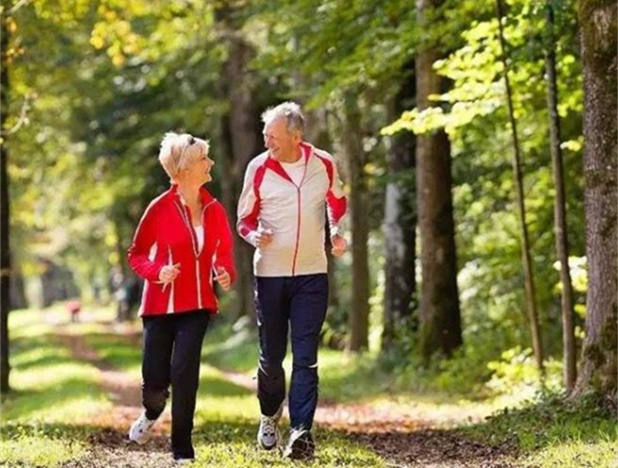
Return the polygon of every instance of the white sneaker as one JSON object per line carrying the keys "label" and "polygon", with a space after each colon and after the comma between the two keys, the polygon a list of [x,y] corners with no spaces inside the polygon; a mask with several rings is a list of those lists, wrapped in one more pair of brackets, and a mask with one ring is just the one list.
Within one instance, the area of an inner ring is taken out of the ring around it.
{"label": "white sneaker", "polygon": [[282,414],[283,406],[282,404],[278,411],[272,416],[261,415],[260,420],[260,424],[257,436],[257,439],[259,446],[266,450],[271,450],[275,448],[280,444],[281,436],[277,426],[278,422]]}
{"label": "white sneaker", "polygon": [[142,445],[146,443],[150,436],[149,432],[151,428],[157,420],[149,420],[146,416],[144,411],[134,422],[131,427],[129,433],[129,439],[135,442],[140,445]]}

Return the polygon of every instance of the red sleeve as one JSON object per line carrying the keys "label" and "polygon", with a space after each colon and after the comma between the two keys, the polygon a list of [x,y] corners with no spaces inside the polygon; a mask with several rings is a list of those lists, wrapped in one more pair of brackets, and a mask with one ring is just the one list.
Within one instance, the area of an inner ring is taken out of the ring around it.
{"label": "red sleeve", "polygon": [[329,182],[329,189],[326,195],[327,210],[330,228],[331,236],[337,234],[341,235],[343,230],[342,227],[342,221],[347,211],[347,201],[334,159],[331,155],[325,152],[315,153],[323,163],[325,167]]}
{"label": "red sleeve", "polygon": [[146,280],[153,281],[158,280],[160,270],[164,265],[149,258],[153,246],[156,246],[157,212],[156,208],[151,203],[144,213],[135,232],[132,243],[128,250],[128,263],[136,274]]}
{"label": "red sleeve", "polygon": [[219,220],[218,225],[218,241],[215,256],[215,268],[223,267],[230,275],[232,283],[236,280],[237,275],[233,255],[234,247],[232,233],[225,208],[219,203],[216,204]]}
{"label": "red sleeve", "polygon": [[245,175],[242,192],[239,199],[237,213],[237,232],[243,239],[256,248],[256,243],[255,238],[257,233],[260,204],[259,189],[265,174],[265,164],[257,165],[253,160],[248,166]]}

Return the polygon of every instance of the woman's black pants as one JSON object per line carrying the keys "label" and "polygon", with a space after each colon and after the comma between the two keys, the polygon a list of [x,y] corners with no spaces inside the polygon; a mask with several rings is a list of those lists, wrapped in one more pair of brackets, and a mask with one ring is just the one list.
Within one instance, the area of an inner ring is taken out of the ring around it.
{"label": "woman's black pants", "polygon": [[143,317],[142,403],[146,411],[146,417],[151,420],[157,419],[163,411],[168,397],[170,383],[172,392],[172,449],[174,458],[194,458],[194,451],[191,439],[199,380],[200,358],[203,339],[210,319],[209,311],[199,310],[199,311]]}

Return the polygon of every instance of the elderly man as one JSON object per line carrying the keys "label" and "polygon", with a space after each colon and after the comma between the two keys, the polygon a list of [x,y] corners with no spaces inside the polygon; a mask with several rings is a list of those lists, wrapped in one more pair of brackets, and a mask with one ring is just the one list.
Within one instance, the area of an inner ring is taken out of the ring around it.
{"label": "elderly man", "polygon": [[340,224],[347,204],[332,155],[303,141],[304,117],[298,104],[287,102],[267,110],[262,116],[266,151],[253,159],[247,167],[242,193],[239,201],[237,230],[244,239],[256,248],[254,258],[256,310],[258,320],[260,352],[258,375],[258,394],[261,416],[257,440],[262,449],[271,450],[279,445],[280,437],[277,425],[281,415],[286,392],[284,371],[282,365],[286,353],[288,328],[291,332],[293,367],[289,395],[290,437],[283,456],[294,459],[312,458],[315,448],[311,431],[318,395],[318,364],[317,355],[320,333],[326,315],[328,294],[327,260],[325,252],[325,223],[327,210],[333,256],[341,256],[348,246],[341,234]]}

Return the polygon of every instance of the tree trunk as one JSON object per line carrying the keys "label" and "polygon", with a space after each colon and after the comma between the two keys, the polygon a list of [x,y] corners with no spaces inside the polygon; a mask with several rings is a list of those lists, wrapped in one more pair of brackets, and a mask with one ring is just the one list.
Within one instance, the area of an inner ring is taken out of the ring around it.
{"label": "tree trunk", "polygon": [[[421,255],[422,281],[420,305],[420,348],[425,364],[429,362],[431,356],[439,352],[449,357],[462,343],[461,323],[457,282],[456,250],[453,215],[450,143],[445,132],[441,130],[429,135],[420,135],[417,139],[417,184]],[[443,79],[436,74],[432,67],[434,62],[440,58],[440,54],[425,45],[418,53],[416,62],[417,106],[420,111],[430,106],[429,96],[443,92]],[[441,5],[444,0],[417,0],[419,24],[423,24],[426,10]]]}
{"label": "tree trunk", "polygon": [[369,195],[364,172],[365,158],[360,135],[361,117],[357,102],[357,97],[347,94],[344,98],[345,117],[344,130],[342,137],[342,143],[346,156],[348,167],[350,190],[351,240],[352,266],[352,305],[349,317],[350,335],[348,349],[354,352],[362,351],[368,348],[369,287],[368,246],[368,219],[367,208],[369,204]]}
{"label": "tree trunk", "polygon": [[574,326],[574,312],[572,294],[572,286],[568,260],[569,255],[568,232],[566,217],[566,202],[563,163],[561,148],[561,126],[557,108],[558,100],[554,27],[554,14],[552,4],[552,0],[548,0],[546,7],[547,35],[546,53],[545,60],[548,84],[547,91],[547,100],[549,115],[550,143],[554,181],[556,189],[554,212],[557,257],[560,263],[560,274],[562,286],[561,304],[562,314],[563,344],[563,362],[564,366],[563,375],[564,384],[569,392],[573,389],[576,377],[576,360]]}
{"label": "tree trunk", "polygon": [[[316,147],[331,152],[332,144],[328,129],[328,115],[325,108],[319,108],[312,110],[304,110],[305,124],[304,139]],[[338,288],[336,274],[336,264],[337,260],[332,256],[331,251],[329,225],[328,220],[325,220],[325,229],[327,237],[326,241],[327,270],[329,287],[328,306],[329,311],[337,310],[339,303]],[[293,73],[294,84],[297,88],[301,89],[306,86],[301,73]],[[297,42],[295,39],[294,44],[295,50],[297,50]],[[302,100],[297,99],[296,102],[303,104]],[[331,315],[329,314],[326,320],[328,320]]]}
{"label": "tree trunk", "polygon": [[[385,245],[385,279],[383,328],[381,348],[384,353],[396,345],[401,332],[411,331],[417,328],[414,312],[416,307],[415,252],[416,224],[417,220],[415,200],[416,193],[415,186],[415,135],[411,132],[400,132],[391,139],[388,154],[388,165],[389,181],[386,188],[384,227]],[[403,82],[400,90],[395,97],[390,110],[391,116],[389,120],[394,121],[404,110],[414,107],[416,83],[414,74],[410,73],[409,77]],[[413,72],[414,63],[411,67]]]}
{"label": "tree trunk", "polygon": [[609,398],[616,399],[617,335],[617,292],[618,288],[617,207],[618,192],[617,181],[618,160],[617,147],[617,106],[616,99],[618,88],[617,78],[616,35],[617,7],[615,1],[582,0],[579,5],[580,39],[584,79],[584,117],[583,121],[584,143],[586,244],[588,275],[587,306],[581,370],[574,392],[576,396],[593,390]]}
{"label": "tree trunk", "polygon": [[8,114],[9,92],[8,60],[7,53],[9,41],[9,29],[7,23],[8,19],[7,14],[12,2],[6,2],[2,11],[1,21],[1,46],[2,56],[1,60],[2,68],[0,74],[1,79],[0,84],[1,130],[2,130],[0,146],[0,304],[1,308],[0,313],[0,392],[5,393],[10,390],[9,381],[10,368],[9,359],[9,342],[8,319],[10,304],[10,280],[11,272],[10,257],[9,228],[10,218],[9,214],[8,167],[8,160],[7,137],[5,133]]}
{"label": "tree trunk", "polygon": [[[327,117],[325,109],[317,109],[312,111],[305,111],[306,125],[305,131],[306,139],[317,147],[331,152],[332,142],[328,130]],[[328,220],[325,221],[325,228],[328,239],[326,243],[326,252],[328,263],[327,271],[329,283],[329,293],[328,302],[329,310],[337,310],[339,304],[338,287],[336,275],[336,263],[338,260],[334,258],[330,252],[330,236]]]}
{"label": "tree trunk", "polygon": [[123,278],[127,277],[129,270],[128,265],[126,261],[127,256],[126,254],[128,247],[124,241],[125,238],[123,232],[123,224],[120,218],[120,213],[116,213],[113,217],[114,230],[116,237],[116,242],[115,246],[116,252],[118,256],[118,265],[122,274]]}
{"label": "tree trunk", "polygon": [[[235,8],[230,2],[223,2],[217,7],[216,16],[221,28],[222,39],[227,42],[228,57],[223,67],[223,94],[229,102],[229,111],[222,120],[223,134],[230,158],[226,160],[224,170],[225,183],[228,187],[223,194],[231,223],[234,227],[236,223],[236,204],[242,188],[244,172],[248,163],[259,151],[258,139],[260,126],[259,119],[253,107],[254,92],[247,66],[253,54],[252,46],[241,36],[238,20],[234,18]],[[239,273],[235,287],[236,303],[235,315],[239,318],[245,315],[251,315],[253,310],[253,279],[252,268],[253,248],[235,237],[235,260]]]}
{"label": "tree trunk", "polygon": [[10,310],[23,309],[28,307],[27,298],[26,299],[24,278],[20,268],[19,267],[14,255],[11,255],[10,263],[11,265],[11,275],[9,288],[10,292],[9,291],[10,304],[9,306]]}
{"label": "tree trunk", "polygon": [[536,295],[527,225],[523,184],[523,173],[521,167],[521,161],[516,122],[514,114],[506,54],[506,49],[502,21],[504,14],[501,0],[496,0],[499,29],[499,39],[501,44],[503,68],[510,122],[512,131],[514,151],[513,167],[517,192],[517,202],[520,219],[520,226],[522,246],[522,256],[525,278],[525,288],[527,301],[528,317],[531,329],[532,341],[536,364],[540,371],[544,372],[543,357],[543,349],[536,303]]}

